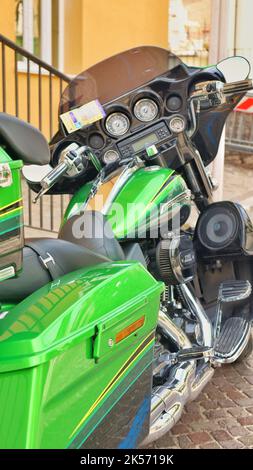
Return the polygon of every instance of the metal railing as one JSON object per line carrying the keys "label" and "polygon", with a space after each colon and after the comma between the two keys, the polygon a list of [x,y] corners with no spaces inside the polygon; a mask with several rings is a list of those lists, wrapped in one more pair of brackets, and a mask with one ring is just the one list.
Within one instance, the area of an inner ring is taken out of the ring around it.
{"label": "metal railing", "polygon": [[[70,78],[53,67],[19,46],[4,36],[0,34],[0,110],[21,118],[34,125],[40,129],[49,140],[53,137],[54,133],[58,130],[58,106],[61,94],[66,85],[70,82]],[[35,229],[57,232],[66,206],[69,200],[69,196],[48,196],[40,200],[40,203],[35,206],[32,204],[33,196],[32,192],[24,183],[25,217],[25,226]]]}
{"label": "metal railing", "polygon": [[248,113],[240,111],[233,111],[228,118],[226,124],[226,148],[228,152],[232,152],[249,153],[253,153],[253,113]]}

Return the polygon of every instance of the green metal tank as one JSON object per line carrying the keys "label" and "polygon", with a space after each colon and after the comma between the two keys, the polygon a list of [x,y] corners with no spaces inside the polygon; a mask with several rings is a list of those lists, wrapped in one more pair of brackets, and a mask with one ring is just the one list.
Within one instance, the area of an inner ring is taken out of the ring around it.
{"label": "green metal tank", "polygon": [[95,196],[88,201],[88,197],[92,186],[90,182],[80,189],[73,197],[67,209],[63,223],[74,215],[84,210],[99,210],[106,216],[112,227],[114,233],[117,238],[122,241],[133,238],[144,238],[148,235],[154,238],[157,236],[157,232],[164,226],[171,227],[171,220],[175,221],[181,225],[186,221],[190,214],[191,201],[190,197],[190,193],[183,178],[173,170],[156,166],[136,168],[122,170],[118,176],[113,175],[100,186]]}

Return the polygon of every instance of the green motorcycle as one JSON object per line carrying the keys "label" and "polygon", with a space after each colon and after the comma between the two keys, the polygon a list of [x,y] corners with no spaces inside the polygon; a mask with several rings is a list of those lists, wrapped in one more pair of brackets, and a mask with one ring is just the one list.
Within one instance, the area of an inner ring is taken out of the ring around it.
{"label": "green motorcycle", "polygon": [[[241,205],[229,201],[214,203],[212,197],[216,185],[207,167],[215,159],[226,118],[247,91],[253,88],[247,60],[233,57],[215,66],[203,69],[188,67],[167,50],[154,47],[140,47],[121,53],[98,64],[73,79],[62,95],[59,110],[59,129],[49,146],[43,136],[30,125],[6,114],[0,114],[0,391],[0,448],[135,448],[146,445],[164,435],[180,418],[185,404],[196,397],[211,378],[217,366],[238,360],[251,351],[253,226]],[[29,185],[36,193],[35,202],[45,194],[73,194],[56,239],[23,239],[23,212],[20,173],[22,165],[49,165],[52,169],[38,183],[29,176],[29,166],[23,170]]]}

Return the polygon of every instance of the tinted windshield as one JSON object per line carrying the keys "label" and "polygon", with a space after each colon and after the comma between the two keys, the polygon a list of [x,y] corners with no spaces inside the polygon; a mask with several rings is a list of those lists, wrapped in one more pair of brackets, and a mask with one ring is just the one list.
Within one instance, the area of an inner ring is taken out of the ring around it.
{"label": "tinted windshield", "polygon": [[126,51],[109,58],[93,66],[80,74],[73,79],[64,91],[60,103],[59,115],[72,109],[81,106],[97,98],[101,104],[103,104],[113,100],[132,90],[140,87],[157,77],[166,73],[167,76],[173,75],[173,71],[182,63],[180,59],[167,50],[161,48],[149,46],[143,46]]}

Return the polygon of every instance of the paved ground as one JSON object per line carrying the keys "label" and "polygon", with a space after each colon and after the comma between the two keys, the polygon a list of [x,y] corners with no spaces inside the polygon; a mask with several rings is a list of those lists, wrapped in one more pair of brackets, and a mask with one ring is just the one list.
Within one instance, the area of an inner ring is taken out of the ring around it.
{"label": "paved ground", "polygon": [[[242,364],[224,366],[216,370],[213,378],[195,402],[191,402],[187,407],[181,419],[168,434],[153,444],[151,448],[212,448],[226,448],[230,449],[237,448],[253,448],[253,355]],[[241,201],[253,216],[253,170],[238,167],[226,164],[224,183],[224,199]]]}
{"label": "paved ground", "polygon": [[215,374],[211,382],[204,390],[196,401],[188,404],[184,413],[181,419],[169,433],[152,445],[152,448],[179,448],[183,449],[192,448],[209,448],[213,449],[218,448],[253,448],[253,355],[243,363],[236,365],[228,365],[215,370]]}
{"label": "paved ground", "polygon": [[[211,383],[206,388],[195,402],[189,404],[181,419],[171,432],[152,445],[153,448],[247,448],[253,448],[253,356],[243,364],[227,366],[217,369]],[[246,169],[230,165],[226,165],[224,184],[224,199],[241,201],[253,217],[253,170]],[[28,230],[26,236],[42,236],[38,231]],[[43,236],[51,236],[49,232]]]}

